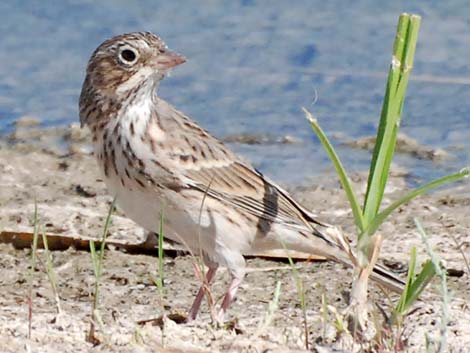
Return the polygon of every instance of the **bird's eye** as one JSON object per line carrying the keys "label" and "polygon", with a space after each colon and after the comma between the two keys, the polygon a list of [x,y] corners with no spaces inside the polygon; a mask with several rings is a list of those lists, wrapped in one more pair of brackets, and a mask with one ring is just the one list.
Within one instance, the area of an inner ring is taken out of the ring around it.
{"label": "bird's eye", "polygon": [[119,54],[119,59],[125,64],[132,64],[136,61],[137,57],[137,54],[135,50],[128,48],[124,48]]}

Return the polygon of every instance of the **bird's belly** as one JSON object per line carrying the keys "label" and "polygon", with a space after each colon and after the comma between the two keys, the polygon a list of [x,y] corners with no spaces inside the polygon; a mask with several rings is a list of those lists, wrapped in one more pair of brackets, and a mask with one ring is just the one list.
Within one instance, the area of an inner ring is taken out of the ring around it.
{"label": "bird's belly", "polygon": [[163,216],[164,221],[162,229],[164,237],[178,242],[188,247],[193,251],[199,249],[201,245],[198,238],[198,231],[199,227],[185,209],[183,204],[175,201],[164,192],[149,186],[145,188],[130,180],[123,186],[119,178],[112,173],[107,177],[103,178],[111,195],[116,197],[116,202],[118,206],[125,214],[129,218],[147,230],[160,234],[160,221]]}
{"label": "bird's belly", "polygon": [[129,182],[129,185],[123,186],[118,178],[111,174],[109,177],[105,177],[104,180],[111,196],[116,197],[116,204],[122,209],[126,215],[141,226],[150,231],[158,231],[162,209],[162,203],[156,192],[147,192],[141,189]]}

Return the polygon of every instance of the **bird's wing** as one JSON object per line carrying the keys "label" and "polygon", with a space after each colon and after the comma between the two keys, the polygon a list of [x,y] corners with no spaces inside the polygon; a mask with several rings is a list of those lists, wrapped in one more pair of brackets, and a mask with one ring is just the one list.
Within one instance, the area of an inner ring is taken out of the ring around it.
{"label": "bird's wing", "polygon": [[292,199],[288,193],[265,177],[248,163],[243,161],[226,147],[223,143],[212,136],[187,117],[168,105],[158,107],[164,127],[172,132],[167,144],[174,147],[167,148],[167,160],[171,165],[171,169],[177,173],[186,187],[190,187],[242,210],[270,222],[278,222],[290,226],[315,229],[312,224],[325,225],[317,221],[312,214]]}

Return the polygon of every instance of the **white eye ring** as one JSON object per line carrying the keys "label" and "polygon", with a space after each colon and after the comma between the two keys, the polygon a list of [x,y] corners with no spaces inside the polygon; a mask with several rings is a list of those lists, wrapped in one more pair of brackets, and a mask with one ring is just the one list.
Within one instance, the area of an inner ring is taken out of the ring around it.
{"label": "white eye ring", "polygon": [[121,47],[119,52],[118,57],[121,62],[126,65],[133,65],[137,61],[139,56],[137,52],[134,48],[127,46],[123,46],[125,47]]}

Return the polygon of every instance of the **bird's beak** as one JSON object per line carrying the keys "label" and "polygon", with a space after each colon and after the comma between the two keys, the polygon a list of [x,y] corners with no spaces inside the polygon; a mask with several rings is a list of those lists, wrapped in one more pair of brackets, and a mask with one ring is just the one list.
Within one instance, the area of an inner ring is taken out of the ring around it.
{"label": "bird's beak", "polygon": [[160,70],[166,70],[186,62],[186,58],[183,56],[179,54],[168,51],[165,51],[167,52],[158,55],[156,62],[156,68]]}

